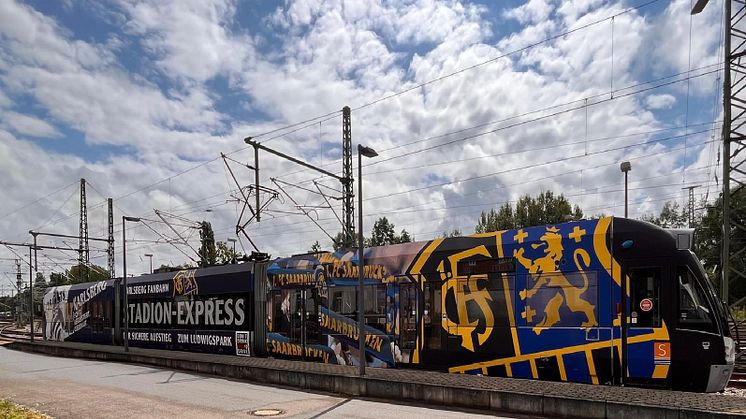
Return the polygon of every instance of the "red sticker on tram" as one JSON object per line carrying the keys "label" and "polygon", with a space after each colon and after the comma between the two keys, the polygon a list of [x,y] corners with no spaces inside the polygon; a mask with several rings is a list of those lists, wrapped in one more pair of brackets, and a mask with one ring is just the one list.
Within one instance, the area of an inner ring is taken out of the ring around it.
{"label": "red sticker on tram", "polygon": [[651,299],[647,298],[641,300],[639,305],[641,310],[645,312],[646,312],[650,311],[653,307],[653,303]]}

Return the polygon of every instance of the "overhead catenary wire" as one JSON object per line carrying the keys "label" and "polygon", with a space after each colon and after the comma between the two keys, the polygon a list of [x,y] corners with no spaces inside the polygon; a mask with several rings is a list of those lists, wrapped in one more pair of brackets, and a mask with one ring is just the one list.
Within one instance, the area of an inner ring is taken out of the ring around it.
{"label": "overhead catenary wire", "polygon": [[[680,148],[675,148],[673,149],[668,149],[661,152],[649,154],[645,156],[641,156],[637,158],[646,158],[653,157],[659,155],[683,150]],[[614,162],[583,168],[586,170],[591,170],[611,165],[611,164],[615,164],[618,162]],[[637,145],[650,143],[651,141],[633,145],[626,145],[618,148],[626,148],[633,147]],[[537,179],[535,178],[525,182],[520,182],[523,183],[534,182],[542,179],[541,178]],[[563,176],[563,174],[559,175],[555,174],[547,177],[547,178],[551,178],[559,176]],[[673,137],[669,137],[668,140],[673,139],[679,138],[682,136],[677,136]],[[693,135],[698,134],[693,132],[687,135]],[[387,211],[389,213],[395,211],[395,209]],[[509,169],[505,172],[509,172],[515,169]],[[515,186],[518,184],[506,185],[509,186]],[[663,141],[661,138],[655,141]],[[553,163],[551,162],[546,162],[542,164]],[[578,172],[577,171],[569,172],[570,173]],[[433,209],[425,209],[428,210],[435,210]],[[706,132],[707,130],[701,131]],[[614,151],[612,150],[606,150],[609,151]],[[330,220],[330,218],[326,220]]]}
{"label": "overhead catenary wire", "polygon": [[[365,164],[364,167],[368,167],[404,157],[436,149],[445,146],[480,137],[497,132],[558,116],[566,113],[570,113],[589,106],[586,100],[599,99],[589,105],[593,106],[639,94],[685,81],[691,78],[699,78],[722,69],[722,63],[715,63],[701,66],[695,69],[628,85],[617,89],[615,93],[627,92],[613,97],[606,97],[607,93],[603,92],[592,95],[555,104],[509,116],[501,119],[478,124],[441,134],[434,135],[400,144],[384,149],[379,150],[379,155],[383,155],[393,150],[421,143],[425,143],[442,138],[489,126],[508,122],[513,120],[560,109],[554,112],[474,134],[469,135],[421,149],[394,155],[386,158],[379,158]],[[277,176],[282,177],[304,172],[304,169]],[[656,83],[656,85],[630,92],[625,91]],[[693,76],[691,76],[692,71],[706,71]],[[663,82],[685,75],[687,77],[667,82]],[[326,165],[327,166],[337,164],[342,160],[337,160]],[[300,183],[312,182],[314,178],[301,181]]]}

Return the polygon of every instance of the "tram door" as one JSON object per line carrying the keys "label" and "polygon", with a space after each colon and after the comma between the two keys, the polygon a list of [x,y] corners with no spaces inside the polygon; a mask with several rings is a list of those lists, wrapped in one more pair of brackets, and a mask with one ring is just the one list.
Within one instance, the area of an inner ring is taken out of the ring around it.
{"label": "tram door", "polygon": [[626,361],[625,382],[631,384],[663,384],[665,377],[663,365],[670,365],[670,344],[667,340],[651,341],[643,335],[660,334],[663,328],[664,308],[662,292],[662,286],[663,279],[667,272],[665,267],[657,261],[631,261],[626,264],[624,273],[629,281],[629,295],[626,313],[627,318],[626,335],[622,342],[623,350],[627,357]]}
{"label": "tram door", "polygon": [[421,323],[422,327],[421,342],[421,362],[429,367],[437,368],[448,364],[450,354],[446,351],[447,347],[447,338],[442,328],[443,315],[442,298],[442,282],[425,281],[422,285],[423,293],[420,303],[420,311],[422,318]]}
{"label": "tram door", "polygon": [[318,289],[314,288],[299,288],[291,291],[290,302],[291,317],[290,322],[289,338],[292,343],[300,344],[303,348],[302,356],[305,358],[305,347],[310,344],[316,344],[320,343],[321,336],[320,331],[320,300]]}
{"label": "tram door", "polygon": [[399,322],[400,340],[399,344],[402,352],[404,362],[409,362],[410,356],[416,345],[417,339],[417,314],[418,310],[417,301],[418,290],[419,284],[412,282],[399,282]]}

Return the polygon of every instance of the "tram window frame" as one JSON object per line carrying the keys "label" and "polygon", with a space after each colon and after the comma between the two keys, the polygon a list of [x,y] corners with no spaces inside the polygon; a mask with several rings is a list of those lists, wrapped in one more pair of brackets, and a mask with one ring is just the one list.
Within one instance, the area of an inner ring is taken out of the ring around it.
{"label": "tram window frame", "polygon": [[516,270],[516,261],[514,257],[504,257],[500,258],[474,259],[457,261],[457,271],[459,276],[469,276],[506,273],[514,273]]}
{"label": "tram window frame", "polygon": [[386,284],[376,284],[374,285],[367,285],[363,287],[364,297],[364,317],[366,325],[386,333]]}
{"label": "tram window frame", "polygon": [[[628,275],[630,283],[630,320],[628,324],[630,328],[658,328],[662,327],[662,320],[663,312],[661,308],[661,292],[664,270],[662,266],[637,266],[629,269]],[[637,281],[636,272],[643,272],[652,270],[658,274],[651,277],[648,276],[643,278],[647,281],[646,287],[639,287]],[[643,299],[651,299],[653,306],[649,312],[641,311],[640,304]],[[638,292],[641,288],[645,291],[651,291],[651,284],[652,286],[653,295],[646,293],[644,297]]]}
{"label": "tram window frame", "polygon": [[[290,300],[287,314],[282,309],[282,305],[287,296],[281,291],[272,291],[271,294],[271,311],[272,315],[271,316],[272,332],[280,334],[284,336],[290,336],[292,310],[290,307]],[[284,317],[284,323],[278,321]],[[279,309],[280,316],[277,315]]]}
{"label": "tram window frame", "polygon": [[[677,298],[677,329],[686,329],[717,333],[717,329],[711,304],[704,289],[696,276],[687,265],[677,265],[676,270]],[[682,297],[689,296],[691,300],[695,300],[699,299],[699,301],[690,301],[695,305],[694,311],[698,313],[703,313],[706,318],[696,318],[688,317],[692,310],[687,309],[686,317],[682,317]],[[682,274],[686,274],[688,284],[694,285],[685,289],[682,279]],[[686,291],[686,294],[682,294]],[[703,309],[704,311],[698,310]]]}
{"label": "tram window frame", "polygon": [[442,350],[442,316],[443,312],[442,301],[442,283],[438,282],[425,282],[423,292],[423,307],[422,316],[423,334],[424,340],[423,345],[423,349],[430,350]]}
{"label": "tram window frame", "polygon": [[[357,287],[353,286],[330,286],[328,289],[328,294],[331,304],[330,310],[341,315],[356,319],[357,307]],[[346,308],[349,310],[344,310]]]}

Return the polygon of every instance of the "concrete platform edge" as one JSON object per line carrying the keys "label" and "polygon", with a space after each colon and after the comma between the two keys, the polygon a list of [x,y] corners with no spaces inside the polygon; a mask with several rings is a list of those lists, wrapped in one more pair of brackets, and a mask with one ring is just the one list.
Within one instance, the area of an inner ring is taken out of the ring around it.
{"label": "concrete platform edge", "polygon": [[140,364],[175,369],[292,388],[326,392],[355,397],[366,397],[396,401],[414,401],[420,403],[497,412],[506,412],[553,417],[576,418],[632,418],[637,419],[654,418],[678,419],[708,417],[727,418],[746,418],[746,414],[708,412],[692,409],[653,406],[602,400],[583,400],[575,398],[544,394],[469,388],[465,387],[406,382],[376,378],[302,371],[294,371],[252,366],[235,365],[223,362],[199,361],[168,356],[164,350],[164,356],[157,356],[103,349],[99,351],[89,349],[65,347],[46,343],[40,344],[23,341],[17,341],[4,345],[9,349],[62,357],[101,360]]}

